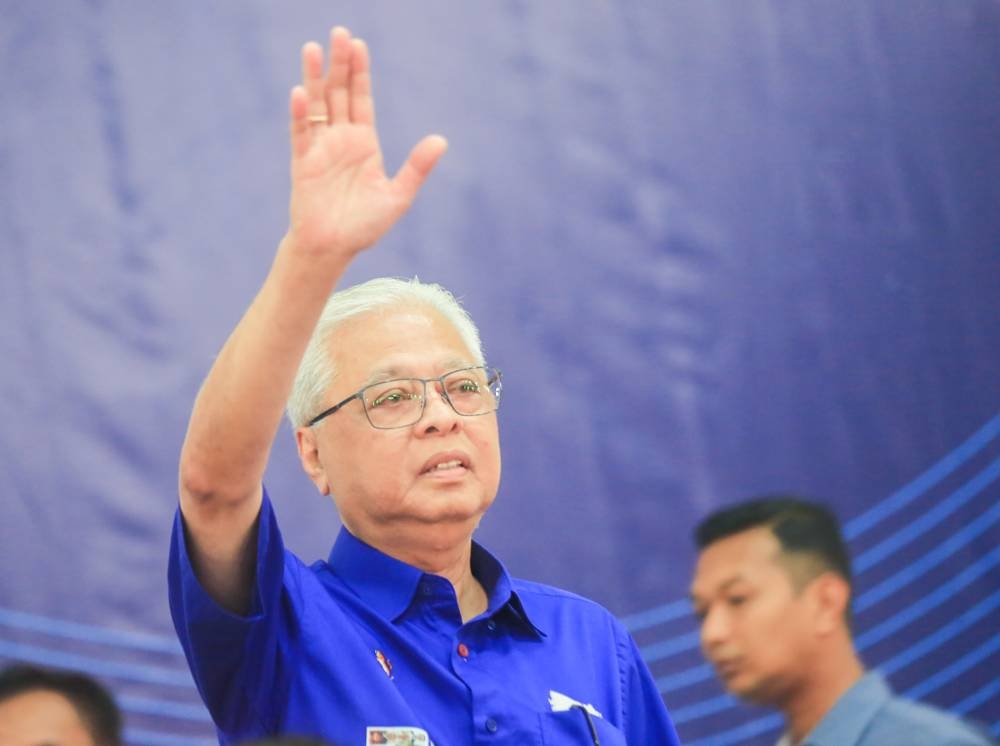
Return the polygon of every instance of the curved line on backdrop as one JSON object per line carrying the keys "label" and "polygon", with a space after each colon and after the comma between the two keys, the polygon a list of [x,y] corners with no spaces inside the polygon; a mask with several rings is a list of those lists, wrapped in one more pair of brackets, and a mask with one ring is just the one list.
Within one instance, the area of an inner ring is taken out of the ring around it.
{"label": "curved line on backdrop", "polygon": [[1000,520],[1000,501],[994,506],[916,561],[859,595],[853,606],[855,612],[862,612],[884,600],[901,588],[911,583],[933,569],[950,556],[970,543],[991,528]]}
{"label": "curved line on backdrop", "polygon": [[[879,665],[879,669],[887,674],[891,674],[909,665],[927,653],[939,648],[1000,607],[1000,590],[970,608],[961,615],[922,640],[917,644],[892,657],[885,663]],[[994,639],[1000,639],[999,635]]]}
{"label": "curved line on backdrop", "polygon": [[998,413],[964,442],[915,479],[878,503],[866,512],[848,521],[844,527],[845,538],[853,540],[916,499],[933,487],[982,450],[1000,434],[1000,413]]}
{"label": "curved line on backdrop", "polygon": [[1000,635],[991,638],[940,671],[906,690],[905,696],[915,699],[919,699],[949,682],[961,674],[1000,651]]}
{"label": "curved line on backdrop", "polygon": [[[1000,413],[997,413],[973,434],[917,477],[882,500],[867,511],[844,524],[844,537],[849,541],[866,532],[883,520],[907,505],[936,485],[981,451],[1000,434]],[[673,601],[619,618],[629,631],[633,633],[686,616],[690,610],[690,603],[685,599]]]}
{"label": "curved line on backdrop", "polygon": [[854,564],[857,573],[861,573],[873,567],[928,531],[977,496],[983,489],[1000,476],[1000,456],[981,471],[942,501],[916,519],[857,557]]}
{"label": "curved line on backdrop", "polygon": [[189,669],[165,672],[145,665],[121,663],[112,663],[102,660],[74,654],[53,651],[43,648],[0,640],[0,657],[48,666],[78,670],[97,676],[135,682],[158,684],[190,690],[194,685]]}
{"label": "curved line on backdrop", "polygon": [[694,741],[685,741],[686,746],[728,746],[739,743],[754,736],[780,729],[783,723],[782,717],[776,713],[751,720],[741,725],[720,733],[716,734]]}
{"label": "curved line on backdrop", "polygon": [[658,691],[663,694],[686,688],[693,685],[713,678],[714,673],[710,665],[706,663],[702,663],[679,672],[662,676],[655,679]]}
{"label": "curved line on backdrop", "polygon": [[193,738],[177,736],[141,729],[127,728],[124,733],[124,739],[126,743],[139,744],[143,746],[218,746],[218,739]]}
{"label": "curved line on backdrop", "polygon": [[[866,610],[942,562],[948,556],[966,545],[1000,518],[1000,506],[994,504],[992,508],[916,562],[909,565],[858,597],[855,603],[856,610]],[[698,632],[694,631],[677,635],[640,647],[640,653],[648,663],[694,649],[698,646]],[[959,488],[940,504],[949,506],[949,512],[966,503],[977,495],[1000,475],[1000,457],[982,471]],[[893,618],[905,617],[910,609],[920,606],[926,598],[899,611]],[[883,543],[892,542],[903,533],[911,531],[908,526],[891,536]],[[959,578],[969,569],[977,567],[982,563],[982,559],[960,573]]]}
{"label": "curved line on backdrop", "polygon": [[176,638],[141,633],[109,630],[102,627],[82,624],[0,607],[0,625],[42,633],[55,637],[115,646],[135,650],[183,656],[183,650]]}
{"label": "curved line on backdrop", "polygon": [[958,703],[952,706],[951,710],[956,713],[963,716],[966,715],[981,704],[992,700],[1000,696],[1000,678],[997,678],[982,687]]}
{"label": "curved line on backdrop", "polygon": [[917,620],[932,609],[952,599],[956,593],[1000,564],[1000,545],[930,593],[893,616],[878,624],[856,638],[856,644],[859,650],[863,650],[879,642],[912,622]]}
{"label": "curved line on backdrop", "polygon": [[186,704],[159,699],[123,695],[115,697],[121,709],[129,713],[139,715],[150,715],[177,720],[182,720],[191,722],[213,724],[211,718],[205,707],[199,699],[199,704]]}

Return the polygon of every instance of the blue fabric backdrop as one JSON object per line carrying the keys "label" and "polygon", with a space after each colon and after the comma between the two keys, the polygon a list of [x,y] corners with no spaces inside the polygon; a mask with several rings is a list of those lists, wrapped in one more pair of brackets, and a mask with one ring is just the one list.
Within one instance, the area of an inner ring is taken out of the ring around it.
{"label": "blue fabric backdrop", "polygon": [[[82,668],[107,681],[127,712],[130,743],[140,746],[211,743],[211,729],[173,637],[165,601],[166,548],[176,492],[176,460],[192,399],[218,348],[260,283],[285,224],[287,199],[286,91],[298,80],[298,47],[342,22],[371,44],[383,147],[393,169],[420,135],[437,131],[452,145],[411,212],[382,245],[355,263],[349,281],[393,273],[441,282],[460,295],[481,325],[489,358],[506,372],[501,496],[478,535],[518,574],[593,596],[623,618],[636,635],[687,744],[767,744],[779,720],[727,698],[703,664],[686,595],[694,558],[689,530],[706,511],[757,492],[789,488],[830,501],[845,521],[858,569],[858,643],[867,662],[886,671],[897,689],[1000,728],[1000,149],[1000,6],[994,0],[687,3],[669,1],[425,2],[19,2],[0,0],[0,471],[5,481],[0,539],[0,661],[25,660]],[[338,527],[335,512],[300,472],[287,428],[275,448],[268,479],[289,543],[306,561],[325,555]]]}

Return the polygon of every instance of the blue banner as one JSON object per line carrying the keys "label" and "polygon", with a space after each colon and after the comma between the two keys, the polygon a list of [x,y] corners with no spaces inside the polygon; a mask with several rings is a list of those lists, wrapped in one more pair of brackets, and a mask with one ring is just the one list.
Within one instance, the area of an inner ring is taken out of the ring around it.
{"label": "blue banner", "polygon": [[[173,636],[166,604],[166,549],[176,497],[177,457],[194,396],[215,355],[264,277],[287,220],[287,94],[299,77],[299,46],[342,23],[369,43],[382,144],[391,171],[423,134],[441,132],[451,145],[405,220],[349,270],[349,283],[388,273],[440,282],[459,295],[481,327],[488,360],[504,371],[502,492],[476,537],[503,558],[513,573],[592,596],[625,621],[642,648],[686,744],[770,744],[781,727],[778,715],[741,706],[724,693],[703,660],[687,595],[694,561],[691,527],[710,510],[757,493],[786,489],[827,500],[843,519],[857,568],[857,643],[866,664],[882,669],[899,691],[1000,729],[1000,164],[1000,6],[993,0],[691,3],[669,2],[337,3],[2,3],[0,108],[0,470],[7,482],[0,525],[0,664],[17,660],[83,669],[105,680],[123,705],[133,746],[213,744],[212,728]],[[276,442],[267,479],[288,544],[306,561],[325,556],[339,526],[335,511],[302,473],[287,426]]]}

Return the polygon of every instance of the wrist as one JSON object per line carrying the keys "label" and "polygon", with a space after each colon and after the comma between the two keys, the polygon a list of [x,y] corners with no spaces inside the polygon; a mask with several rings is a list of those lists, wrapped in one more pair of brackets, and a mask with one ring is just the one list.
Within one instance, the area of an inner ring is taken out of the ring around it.
{"label": "wrist", "polygon": [[363,248],[345,244],[336,240],[317,240],[290,227],[280,241],[277,254],[294,258],[298,257],[309,261],[312,266],[319,264],[344,269]]}

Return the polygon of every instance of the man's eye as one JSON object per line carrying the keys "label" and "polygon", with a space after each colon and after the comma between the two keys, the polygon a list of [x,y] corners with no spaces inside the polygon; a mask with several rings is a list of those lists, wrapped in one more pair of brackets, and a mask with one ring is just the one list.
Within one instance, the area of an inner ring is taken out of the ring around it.
{"label": "man's eye", "polygon": [[450,393],[466,394],[471,393],[478,393],[481,389],[480,384],[474,380],[470,379],[465,379],[452,383],[450,387]]}
{"label": "man's eye", "polygon": [[374,408],[398,404],[411,398],[404,392],[396,390],[381,394],[373,399],[370,405]]}
{"label": "man's eye", "polygon": [[730,606],[741,606],[747,601],[747,597],[742,595],[737,595],[735,596],[731,596],[727,598],[727,601]]}

